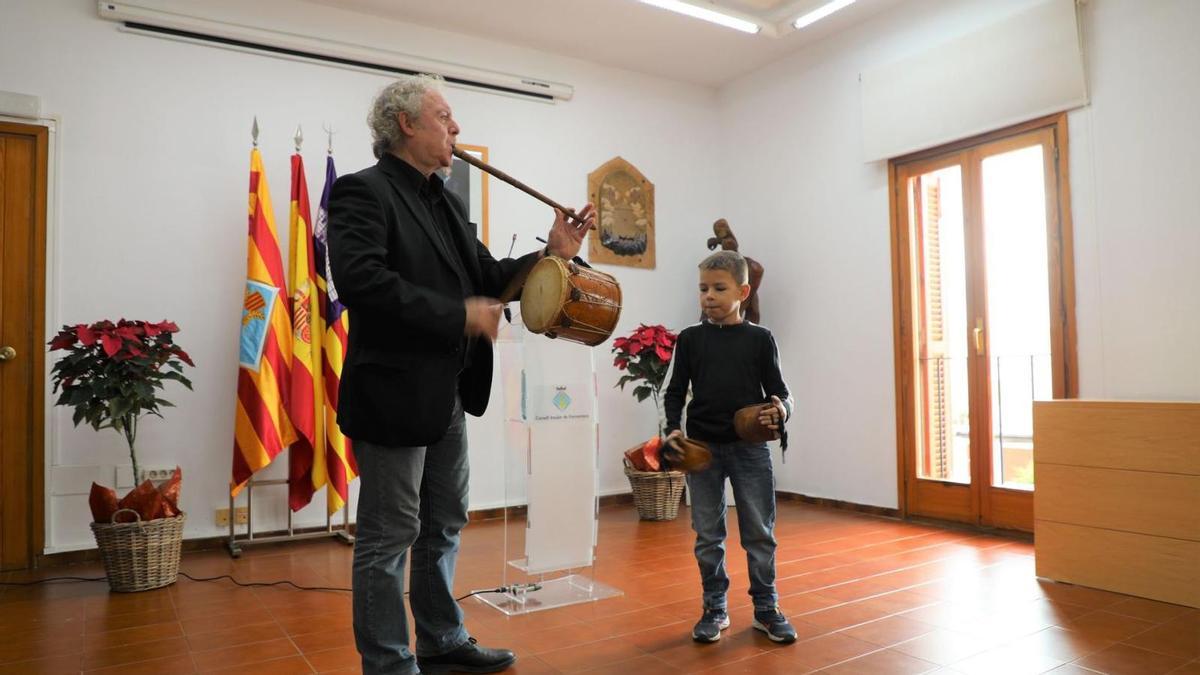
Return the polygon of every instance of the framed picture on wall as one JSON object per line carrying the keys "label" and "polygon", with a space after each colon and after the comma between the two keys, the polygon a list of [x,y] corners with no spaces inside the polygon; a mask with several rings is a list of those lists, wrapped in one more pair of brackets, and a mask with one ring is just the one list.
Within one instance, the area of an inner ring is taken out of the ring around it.
{"label": "framed picture on wall", "polygon": [[588,197],[597,209],[596,227],[589,233],[589,262],[618,265],[649,269],[655,269],[655,212],[654,185],[634,166],[620,157],[615,157],[602,165],[588,175]]}
{"label": "framed picture on wall", "polygon": [[[476,229],[475,233],[478,239],[488,246],[489,239],[488,205],[489,201],[488,186],[489,175],[455,156],[446,183],[446,188],[460,197],[469,208],[469,220]],[[477,157],[484,162],[488,162],[488,149],[483,146],[457,144],[457,148]]]}

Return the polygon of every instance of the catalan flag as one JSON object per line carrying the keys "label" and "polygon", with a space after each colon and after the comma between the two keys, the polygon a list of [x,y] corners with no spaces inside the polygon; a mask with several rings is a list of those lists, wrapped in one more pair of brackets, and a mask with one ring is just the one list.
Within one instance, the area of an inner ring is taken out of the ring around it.
{"label": "catalan flag", "polygon": [[324,433],[321,346],[324,333],[324,280],[316,273],[309,201],[302,157],[298,153],[291,156],[291,204],[289,222],[289,239],[291,250],[289,269],[289,284],[292,290],[291,305],[293,356],[290,385],[289,411],[298,436],[289,453],[289,507],[296,512],[310,502],[315,491],[324,486],[327,480],[323,447]]}
{"label": "catalan flag", "polygon": [[264,467],[297,438],[287,408],[292,356],[292,334],[289,317],[286,284],[267,182],[259,152],[256,147],[251,153],[249,199],[247,277],[241,323],[234,452],[232,466],[231,494],[236,495],[256,471]]}
{"label": "catalan flag", "polygon": [[326,177],[317,215],[314,237],[314,254],[317,272],[322,278],[318,286],[325,295],[325,316],[327,323],[322,354],[323,369],[325,429],[325,447],[328,478],[328,509],[331,514],[344,506],[349,498],[349,486],[357,474],[357,466],[353,456],[351,440],[343,435],[336,421],[339,383],[348,343],[349,317],[346,309],[338,299],[327,256],[328,205],[330,192],[336,176],[333,158],[329,156],[326,163]]}

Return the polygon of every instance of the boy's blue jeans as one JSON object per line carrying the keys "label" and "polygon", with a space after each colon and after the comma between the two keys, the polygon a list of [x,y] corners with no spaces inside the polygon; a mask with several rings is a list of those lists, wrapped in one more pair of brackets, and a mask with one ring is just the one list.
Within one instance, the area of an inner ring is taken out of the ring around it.
{"label": "boy's blue jeans", "polygon": [[406,561],[410,568],[410,601],[414,618],[417,654],[430,657],[451,651],[468,640],[461,611],[452,592],[461,529],[467,524],[469,474],[464,413],[457,399],[445,438],[428,447],[389,447],[358,441],[353,444],[361,481],[357,513],[357,533],[353,559],[353,628],[365,675],[417,673],[405,615],[404,584]]}
{"label": "boy's blue jeans", "polygon": [[775,484],[769,447],[765,444],[736,442],[727,444],[709,443],[714,460],[707,469],[689,474],[687,480],[691,501],[691,518],[696,537],[695,552],[702,580],[704,607],[708,609],[726,609],[727,603],[726,594],[730,584],[725,565],[726,518],[725,479],[729,478],[734,495],[742,548],[746,551],[750,584],[749,592],[755,608],[775,607],[778,600],[775,584],[775,553],[777,544],[774,535],[776,515]]}

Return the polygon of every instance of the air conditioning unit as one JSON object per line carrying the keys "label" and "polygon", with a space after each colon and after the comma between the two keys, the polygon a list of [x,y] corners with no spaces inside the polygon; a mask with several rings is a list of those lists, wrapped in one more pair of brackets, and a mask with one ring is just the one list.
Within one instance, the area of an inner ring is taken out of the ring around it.
{"label": "air conditioning unit", "polygon": [[431,73],[441,75],[448,84],[479,90],[531,98],[549,102],[571,100],[574,91],[572,86],[531,77],[493,71],[381,49],[309,36],[244,26],[124,3],[102,1],[98,2],[99,17],[119,23],[121,31],[235,50],[376,73],[401,74]]}

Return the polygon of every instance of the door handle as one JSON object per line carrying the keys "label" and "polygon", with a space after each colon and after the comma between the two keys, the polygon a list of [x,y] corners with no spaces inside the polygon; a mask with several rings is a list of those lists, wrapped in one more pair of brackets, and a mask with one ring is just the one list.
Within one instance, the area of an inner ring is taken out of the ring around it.
{"label": "door handle", "polygon": [[5,346],[0,349],[0,362],[3,362],[15,359],[17,354],[14,348],[10,346]]}
{"label": "door handle", "polygon": [[977,318],[975,327],[973,330],[973,334],[976,352],[977,355],[982,356],[984,353],[984,343],[983,336],[984,330],[982,318]]}

